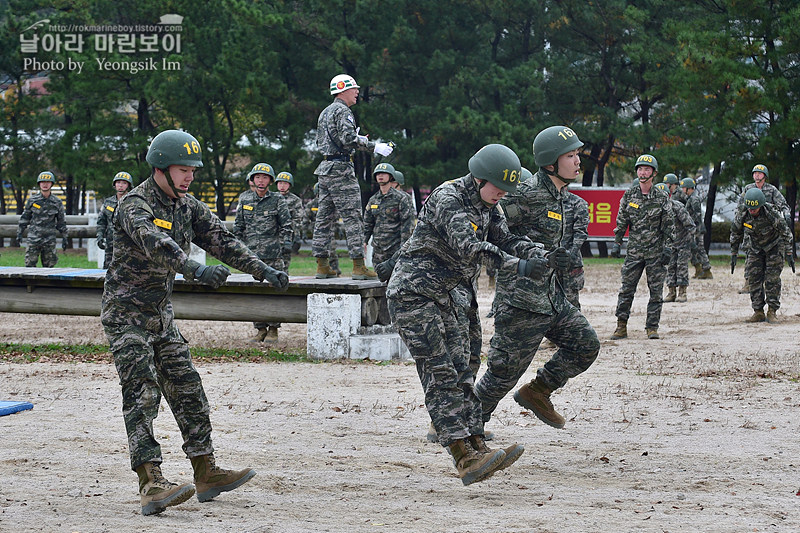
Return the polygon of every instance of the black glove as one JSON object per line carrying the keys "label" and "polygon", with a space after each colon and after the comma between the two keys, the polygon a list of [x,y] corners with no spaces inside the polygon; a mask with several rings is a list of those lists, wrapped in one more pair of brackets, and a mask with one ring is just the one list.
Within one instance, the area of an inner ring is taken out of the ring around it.
{"label": "black glove", "polygon": [[529,259],[520,259],[518,266],[518,274],[522,276],[534,279],[542,279],[548,267],[548,260],[540,257],[536,257]]}
{"label": "black glove", "polygon": [[227,267],[221,264],[210,266],[200,265],[194,273],[194,278],[201,283],[208,285],[216,289],[220,287],[231,273]]}
{"label": "black glove", "polygon": [[282,252],[284,255],[291,254],[292,250],[292,241],[285,241],[282,246]]}
{"label": "black glove", "polygon": [[731,255],[731,259],[730,263],[731,269],[731,274],[733,274],[735,270],[736,265],[738,258],[738,251],[736,252],[732,252]]}
{"label": "black glove", "polygon": [[565,248],[559,247],[554,250],[546,254],[548,265],[551,269],[557,270],[566,271],[570,263],[570,258]]}
{"label": "black glove", "polygon": [[288,288],[289,279],[287,274],[268,265],[265,265],[265,268],[260,275],[253,277],[259,281],[266,281],[273,287],[282,292]]}
{"label": "black glove", "polygon": [[795,268],[795,260],[792,252],[788,252],[786,255],[787,261],[791,268],[793,273],[796,273]]}
{"label": "black glove", "polygon": [[98,235],[96,243],[98,248],[104,250],[105,250],[106,246],[106,241],[104,237]]}
{"label": "black glove", "polygon": [[610,257],[615,258],[620,258],[621,256],[621,245],[615,242],[611,245],[611,249],[609,253]]}
{"label": "black glove", "polygon": [[63,236],[62,239],[62,246],[61,246],[63,251],[66,251],[68,247],[68,238],[65,236]]}
{"label": "black glove", "polygon": [[662,252],[660,261],[662,265],[668,265],[672,257],[672,249],[668,247],[665,247]]}
{"label": "black glove", "polygon": [[299,252],[301,245],[300,241],[295,241],[292,246],[291,251],[292,253],[296,254]]}
{"label": "black glove", "polygon": [[373,267],[380,281],[387,282],[390,278],[392,273],[395,266],[396,261],[392,258],[377,264]]}

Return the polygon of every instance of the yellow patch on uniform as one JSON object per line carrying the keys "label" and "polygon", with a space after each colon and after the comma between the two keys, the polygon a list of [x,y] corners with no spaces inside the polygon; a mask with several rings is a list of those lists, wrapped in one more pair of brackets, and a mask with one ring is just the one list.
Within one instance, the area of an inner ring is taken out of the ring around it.
{"label": "yellow patch on uniform", "polygon": [[311,211],[314,212],[318,211],[318,207],[313,207],[312,206]]}
{"label": "yellow patch on uniform", "polygon": [[375,204],[370,205],[371,209],[378,209],[379,207],[379,205]]}
{"label": "yellow patch on uniform", "polygon": [[470,223],[474,231],[477,232],[478,228],[479,227],[475,224],[471,222]]}
{"label": "yellow patch on uniform", "polygon": [[550,211],[548,211],[547,216],[550,218],[557,220],[562,220],[562,215],[558,213]]}
{"label": "yellow patch on uniform", "polygon": [[168,230],[172,228],[172,224],[171,222],[156,218],[153,222],[157,226]]}
{"label": "yellow patch on uniform", "polygon": [[753,226],[747,223],[743,223],[743,226],[749,229],[752,229],[753,227]]}
{"label": "yellow patch on uniform", "polygon": [[633,202],[629,202],[629,204],[628,205],[634,208],[638,209],[640,206],[637,204]]}
{"label": "yellow patch on uniform", "polygon": [[249,205],[244,205],[241,207],[245,210],[251,211],[255,208],[253,206]]}
{"label": "yellow patch on uniform", "polygon": [[33,207],[37,209],[39,209],[42,207],[39,204],[35,203],[33,203],[32,206]]}
{"label": "yellow patch on uniform", "polygon": [[106,209],[111,212],[114,212],[115,208],[111,206],[106,206]]}

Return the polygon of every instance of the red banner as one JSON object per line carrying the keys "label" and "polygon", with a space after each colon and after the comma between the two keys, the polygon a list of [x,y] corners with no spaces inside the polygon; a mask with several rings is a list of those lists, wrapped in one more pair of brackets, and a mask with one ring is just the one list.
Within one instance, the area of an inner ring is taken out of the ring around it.
{"label": "red banner", "polygon": [[613,238],[620,201],[626,189],[622,188],[590,187],[570,187],[569,191],[586,200],[588,204],[589,214],[589,220],[588,233],[590,238],[595,237],[608,237]]}

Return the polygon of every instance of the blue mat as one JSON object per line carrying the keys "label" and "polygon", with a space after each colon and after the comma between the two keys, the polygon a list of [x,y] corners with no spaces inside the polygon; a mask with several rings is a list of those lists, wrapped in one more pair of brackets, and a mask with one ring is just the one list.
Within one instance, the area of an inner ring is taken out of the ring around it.
{"label": "blue mat", "polygon": [[8,415],[14,413],[25,410],[33,409],[33,404],[29,402],[22,402],[4,401],[0,401],[0,416]]}

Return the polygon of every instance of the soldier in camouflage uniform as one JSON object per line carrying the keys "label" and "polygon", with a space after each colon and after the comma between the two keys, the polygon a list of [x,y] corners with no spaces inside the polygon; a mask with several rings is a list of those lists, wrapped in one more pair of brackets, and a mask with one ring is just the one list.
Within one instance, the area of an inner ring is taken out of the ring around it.
{"label": "soldier in camouflage uniform", "polygon": [[105,251],[103,268],[107,269],[111,262],[113,255],[113,225],[112,223],[113,215],[120,199],[133,188],[133,182],[130,174],[123,171],[116,174],[113,179],[112,184],[116,191],[115,195],[105,198],[99,213],[96,224],[97,228],[96,239],[98,248]]}
{"label": "soldier in camouflage uniform", "polygon": [[243,484],[256,474],[252,469],[233,471],[216,466],[213,452],[209,406],[200,377],[193,364],[187,343],[176,326],[170,299],[176,274],[216,288],[222,284],[231,272],[223,265],[205,266],[188,257],[192,241],[221,260],[283,290],[288,286],[288,276],[267,265],[231,234],[205,204],[187,193],[196,168],[203,166],[199,141],[187,133],[170,129],[155,136],[145,158],[153,168],[151,176],[122,199],[113,217],[116,252],[106,273],[102,303],[101,320],[112,351],[122,390],[122,405],[132,469],[138,474],[142,514],[151,515],[188,500],[196,491],[191,483],[175,484],[165,480],[160,469],[162,454],[153,429],[153,422],[159,412],[161,397],[165,397],[183,436],[183,449],[192,464],[198,500],[204,502]]}
{"label": "soldier in camouflage uniform", "polygon": [[545,335],[559,348],[546,363],[538,369],[536,377],[515,391],[514,400],[552,427],[563,428],[566,420],[555,410],[550,398],[552,392],[566,385],[568,380],[587,370],[597,357],[600,346],[596,333],[581,312],[567,301],[557,271],[567,272],[572,260],[562,244],[565,229],[567,186],[579,176],[580,168],[579,150],[583,145],[573,130],[564,126],[552,126],[540,132],[533,142],[534,159],[540,170],[500,202],[510,231],[542,245],[546,253],[547,263],[542,277],[531,279],[513,275],[507,270],[499,270],[495,298],[495,331],[490,343],[486,371],[474,388],[481,401],[484,423],[488,421],[500,401],[513,388],[528,369]]}
{"label": "soldier in camouflage uniform", "polygon": [[[746,322],[760,322],[765,320],[771,323],[778,322],[776,313],[780,306],[781,281],[780,277],[785,257],[794,271],[794,259],[792,253],[792,237],[782,211],[776,205],[769,203],[762,189],[752,188],[745,193],[744,202],[745,209],[738,212],[731,227],[730,241],[731,247],[731,273],[734,272],[740,246],[746,234],[750,239],[750,246],[746,254],[746,263],[745,270],[750,291],[751,303],[754,313]],[[765,316],[763,309],[766,302],[769,310]]]}
{"label": "soldier in camouflage uniform", "polygon": [[[257,163],[248,174],[256,186],[256,192],[247,191],[241,194],[232,232],[243,242],[265,263],[277,270],[287,272],[283,257],[287,253],[291,253],[293,234],[292,219],[284,197],[280,193],[267,190],[275,178],[274,169],[268,163]],[[253,322],[257,332],[249,341],[256,343],[263,342],[275,342],[278,337],[279,322]]]}
{"label": "soldier in camouflage uniform", "polygon": [[410,239],[402,247],[387,288],[390,312],[403,340],[415,361],[425,396],[425,402],[442,446],[448,447],[463,484],[481,481],[498,469],[507,467],[523,453],[524,449],[516,444],[503,450],[489,450],[483,439],[484,431],[480,402],[473,389],[474,379],[464,350],[468,343],[458,322],[451,291],[473,275],[483,259],[494,261],[502,272],[506,270],[528,276],[541,276],[547,262],[539,248],[527,238],[510,234],[501,214],[495,208],[495,203],[518,184],[520,169],[519,159],[513,151],[502,145],[492,144],[480,149],[469,161],[469,175],[441,184],[431,193],[419,214],[418,223]]}
{"label": "soldier in camouflage uniform", "polygon": [[28,228],[28,244],[25,255],[25,267],[36,267],[40,255],[43,267],[50,268],[56,265],[58,258],[55,250],[57,233],[62,234],[62,249],[66,251],[68,238],[64,206],[62,200],[53,194],[51,190],[55,180],[52,172],[46,171],[39,174],[37,181],[40,191],[30,196],[26,203],[18,224],[17,239],[21,247],[23,242],[23,234]]}
{"label": "soldier in camouflage uniform", "polygon": [[579,292],[584,288],[584,267],[581,252],[581,248],[588,238],[589,211],[587,202],[576,194],[570,193],[564,197],[564,235],[560,245],[566,249],[570,257],[570,266],[565,272],[558,271],[559,278],[566,298],[573,306],[580,310]]}
{"label": "soldier in camouflage uniform", "polygon": [[364,211],[365,243],[372,239],[373,253],[372,260],[374,265],[380,263],[392,257],[401,246],[411,235],[414,225],[414,212],[409,195],[393,186],[395,170],[391,164],[381,163],[375,167],[373,174],[379,186],[379,190],[368,201]]}
{"label": "soldier in camouflage uniform", "polygon": [[673,197],[671,193],[667,191],[667,186],[674,184],[677,189],[678,182],[677,175],[667,174],[665,178],[665,182],[657,184],[656,187],[665,191],[669,195],[674,219],[674,227],[672,256],[668,265],[666,282],[668,289],[668,293],[663,302],[677,302],[682,303],[687,301],[686,289],[689,283],[688,274],[688,264],[691,254],[691,246],[696,228],[694,222],[682,203]]}
{"label": "soldier in camouflage uniform", "polygon": [[[737,208],[737,214],[744,216],[745,206],[744,199],[747,191],[756,188],[760,189],[766,198],[766,202],[776,207],[778,212],[782,214],[791,232],[793,228],[793,222],[788,204],[785,198],[779,190],[779,189],[766,181],[769,176],[769,170],[764,164],[756,164],[752,171],[753,183],[746,185],[738,201]],[[745,284],[739,291],[740,294],[751,293],[747,280],[749,278],[746,262],[745,271]],[[745,233],[742,247],[742,251],[747,255],[750,245],[749,234]]]}
{"label": "soldier in camouflage uniform", "polygon": [[663,302],[663,287],[667,265],[671,259],[674,227],[674,217],[668,194],[653,187],[653,179],[659,167],[656,158],[649,154],[642,154],[635,164],[638,180],[621,197],[615,232],[615,241],[609,254],[613,257],[619,257],[624,234],[629,230],[627,254],[621,270],[622,285],[619,293],[616,311],[617,327],[611,337],[613,340],[627,338],[627,324],[636,288],[643,272],[646,272],[650,297],[647,307],[646,332],[649,339],[659,339],[658,329]]}
{"label": "soldier in camouflage uniform", "polygon": [[691,243],[690,241],[691,262],[695,267],[695,273],[693,278],[700,279],[713,279],[710,262],[705,249],[704,236],[706,229],[703,219],[700,195],[696,193],[696,184],[694,179],[686,177],[680,181],[680,190],[676,192],[675,199],[683,203],[687,211],[694,221],[696,227]]}
{"label": "soldier in camouflage uniform", "polygon": [[[313,236],[313,232],[319,207],[318,209],[319,187],[317,182],[313,185],[314,197],[306,206],[305,211],[305,219],[309,228],[309,233]],[[336,243],[333,237],[330,241],[328,255],[330,268],[336,273],[337,277],[342,273],[339,267],[338,255],[336,249]],[[338,219],[338,215],[334,209],[334,218]]]}
{"label": "soldier in camouflage uniform", "polygon": [[336,277],[337,273],[330,267],[328,256],[336,210],[343,218],[349,256],[353,259],[353,279],[377,279],[376,274],[364,265],[365,240],[361,208],[361,195],[352,160],[353,150],[373,151],[381,156],[388,156],[393,150],[392,144],[371,142],[366,136],[359,134],[351,107],[357,102],[359,86],[351,76],[337,75],[330,82],[330,93],[336,97],[332,103],[322,111],[318,119],[316,144],[324,159],[315,170],[319,186],[319,207],[314,230],[312,253],[317,259],[317,279]]}
{"label": "soldier in camouflage uniform", "polygon": [[293,240],[291,248],[288,252],[284,251],[283,258],[285,265],[285,270],[288,274],[291,261],[292,254],[298,252],[300,248],[302,239],[301,235],[304,224],[304,208],[301,198],[289,191],[293,186],[293,177],[291,173],[285,172],[280,172],[276,178],[276,187],[285,200],[291,216],[293,231]]}

